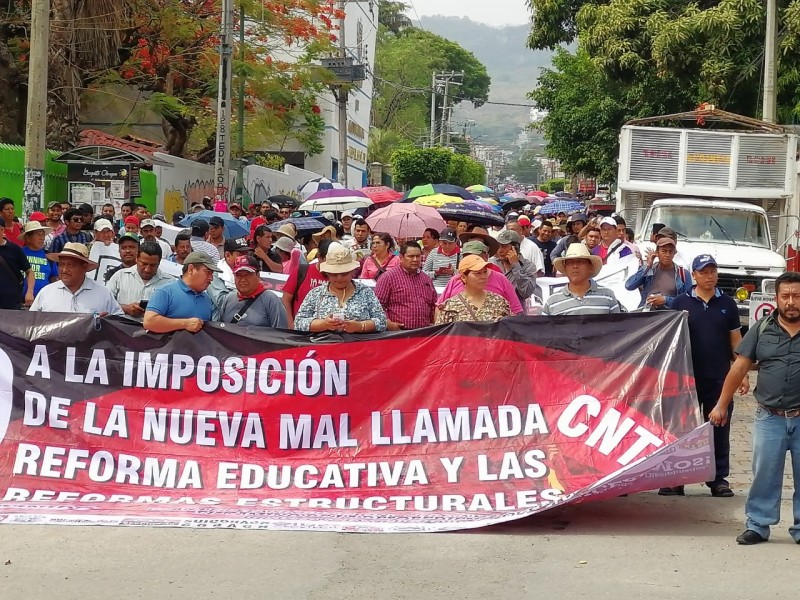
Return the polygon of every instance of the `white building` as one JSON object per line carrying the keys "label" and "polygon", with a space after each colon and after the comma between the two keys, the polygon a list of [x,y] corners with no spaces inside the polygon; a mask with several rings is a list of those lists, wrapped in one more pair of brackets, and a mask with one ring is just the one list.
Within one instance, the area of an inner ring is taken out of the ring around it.
{"label": "white building", "polygon": [[[368,173],[367,152],[374,81],[371,74],[374,70],[375,55],[378,26],[378,0],[347,0],[345,7],[345,40],[348,56],[352,57],[355,63],[366,65],[367,79],[355,85],[349,95],[348,104],[347,140],[348,154],[348,188],[355,189],[367,185]],[[302,164],[297,160],[289,160],[289,164],[335,179],[339,179],[339,137],[338,106],[332,92],[326,92],[318,98],[321,114],[325,121],[325,131],[323,141],[325,148],[322,153],[314,156],[304,155]],[[297,141],[289,141],[282,149],[281,155],[293,153],[297,158],[303,149]],[[264,148],[268,151],[278,151],[272,148]]]}

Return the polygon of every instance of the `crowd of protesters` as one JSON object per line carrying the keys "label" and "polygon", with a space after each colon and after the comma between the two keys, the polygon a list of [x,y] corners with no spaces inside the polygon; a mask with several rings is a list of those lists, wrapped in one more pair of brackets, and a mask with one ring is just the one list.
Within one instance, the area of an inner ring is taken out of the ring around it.
{"label": "crowd of protesters", "polygon": [[[625,260],[638,263],[624,287],[639,291],[641,309],[687,311],[698,400],[705,419],[714,423],[715,477],[706,483],[714,497],[729,497],[730,425],[734,393],[749,390],[748,370],[755,361],[760,365],[754,445],[754,481],[747,503],[747,530],[736,539],[742,545],[768,541],[770,526],[778,522],[784,453],[791,451],[795,478],[800,478],[800,381],[794,357],[800,353],[800,273],[785,273],[776,281],[776,310],[742,337],[735,302],[717,288],[718,270],[714,256],[700,255],[690,261],[679,252],[677,233],[666,224],[655,224],[648,240],[636,245],[623,218],[560,214],[549,220],[509,212],[504,226],[486,229],[463,222],[449,222],[442,230],[426,229],[419,239],[399,240],[384,232],[372,231],[365,218],[349,212],[326,215],[323,229],[301,234],[290,220],[294,208],[267,203],[249,206],[247,215],[239,204],[229,206],[229,214],[248,228],[249,237],[226,239],[223,215],[195,220],[170,243],[162,238],[163,215],[151,215],[145,206],[126,202],[119,215],[109,203],[96,216],[92,207],[51,203],[45,213],[33,213],[23,228],[16,220],[14,202],[0,198],[0,308],[128,316],[153,333],[198,332],[209,322],[306,331],[357,334],[418,328],[461,321],[490,322],[525,313],[536,300],[538,278],[564,276],[567,282],[542,303],[541,318],[569,315],[607,315],[625,311],[612,290],[595,282],[603,266]],[[287,277],[279,296],[271,292],[259,274],[265,272]],[[92,277],[101,256],[113,257],[120,266]],[[683,486],[658,490],[662,496],[683,496]],[[794,523],[800,522],[800,492],[794,494]],[[800,525],[795,524],[789,533],[800,544]],[[171,217],[178,226],[187,216],[180,210]],[[181,271],[178,277],[166,272],[165,261]],[[197,204],[189,212],[205,211],[209,205]]]}

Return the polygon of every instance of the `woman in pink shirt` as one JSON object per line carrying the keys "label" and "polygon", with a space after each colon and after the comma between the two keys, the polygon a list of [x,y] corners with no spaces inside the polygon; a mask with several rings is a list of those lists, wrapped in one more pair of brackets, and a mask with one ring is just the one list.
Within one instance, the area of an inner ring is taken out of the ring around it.
{"label": "woman in pink shirt", "polygon": [[361,279],[372,279],[376,280],[387,270],[400,264],[399,258],[392,253],[394,246],[394,242],[391,236],[386,233],[373,233],[371,244],[372,254],[363,260],[362,269],[360,276]]}

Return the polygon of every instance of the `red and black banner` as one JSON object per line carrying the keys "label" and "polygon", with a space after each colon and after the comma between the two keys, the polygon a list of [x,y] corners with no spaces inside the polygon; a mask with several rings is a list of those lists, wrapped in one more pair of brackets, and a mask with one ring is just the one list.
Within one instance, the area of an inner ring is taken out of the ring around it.
{"label": "red and black banner", "polygon": [[394,334],[360,336],[310,336],[293,332],[209,324],[198,334],[153,335],[125,319],[1,311],[0,332],[0,518],[3,522],[391,532],[438,531],[477,527],[526,516],[566,503],[706,480],[714,474],[709,427],[702,426],[693,382],[686,317],[681,313],[663,312],[587,318],[511,318],[496,324],[463,323]]}

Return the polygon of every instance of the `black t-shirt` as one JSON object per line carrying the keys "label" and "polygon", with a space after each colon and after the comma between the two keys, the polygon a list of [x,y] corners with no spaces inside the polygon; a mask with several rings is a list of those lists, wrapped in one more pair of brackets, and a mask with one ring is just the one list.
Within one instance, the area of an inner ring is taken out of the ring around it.
{"label": "black t-shirt", "polygon": [[545,276],[553,276],[554,274],[552,261],[550,255],[557,245],[557,242],[551,240],[547,242],[543,242],[533,236],[528,238],[536,244],[540,249],[543,255],[544,260]]}
{"label": "black t-shirt", "polygon": [[731,297],[721,293],[711,298],[707,305],[702,299],[692,296],[693,291],[677,296],[672,305],[673,309],[687,311],[695,378],[702,379],[724,380],[729,371],[733,354],[730,337],[731,332],[740,329],[740,324],[737,305]]}
{"label": "black t-shirt", "polygon": [[5,265],[0,264],[0,308],[5,309],[18,309],[21,301],[21,285],[25,272],[31,268],[28,260],[21,248],[13,243],[7,241],[4,245],[0,246],[0,256],[4,260]]}

